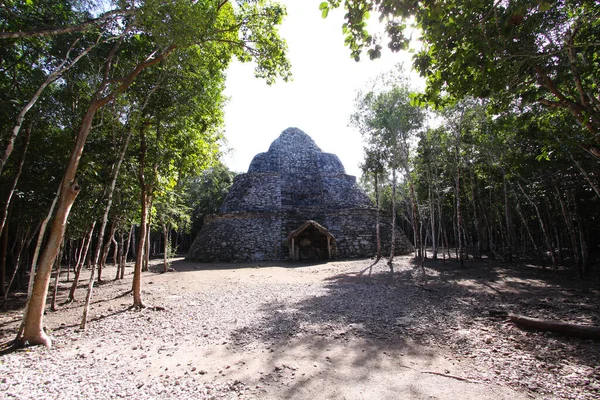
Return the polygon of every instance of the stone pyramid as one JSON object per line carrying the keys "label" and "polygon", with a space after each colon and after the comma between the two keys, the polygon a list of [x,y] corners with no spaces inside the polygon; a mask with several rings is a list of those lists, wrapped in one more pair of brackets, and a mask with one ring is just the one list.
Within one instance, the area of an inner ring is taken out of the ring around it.
{"label": "stone pyramid", "polygon": [[[273,142],[267,152],[257,154],[252,161],[247,173],[237,176],[218,214],[206,217],[204,226],[191,247],[187,258],[202,261],[315,260],[321,259],[367,257],[374,256],[376,246],[375,231],[376,211],[367,195],[357,186],[355,176],[347,175],[337,155],[323,152],[309,135],[297,128],[288,128]],[[396,254],[403,254],[413,251],[412,246],[401,231],[397,231]],[[388,248],[391,229],[389,218],[382,217],[382,244]]]}

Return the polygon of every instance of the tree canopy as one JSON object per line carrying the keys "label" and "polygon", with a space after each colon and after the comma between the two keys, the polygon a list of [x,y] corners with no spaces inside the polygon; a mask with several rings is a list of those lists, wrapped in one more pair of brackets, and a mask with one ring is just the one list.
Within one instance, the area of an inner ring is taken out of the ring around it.
{"label": "tree canopy", "polygon": [[[565,112],[581,127],[576,134],[561,138],[570,141],[599,158],[600,107],[598,77],[600,46],[597,39],[600,33],[600,5],[595,1],[553,1],[523,0],[506,2],[489,0],[449,1],[361,0],[342,2],[347,12],[343,29],[346,35],[346,42],[356,60],[366,50],[371,58],[378,57],[384,40],[392,51],[407,49],[411,40],[420,39],[423,45],[414,58],[414,67],[427,81],[427,88],[423,98],[438,105],[446,95],[460,99],[468,96],[491,99],[500,107],[527,107],[533,104],[540,104],[554,112]],[[378,11],[385,22],[386,39],[367,32],[365,22],[373,11]],[[324,9],[341,6],[341,0],[331,0],[320,5]],[[420,37],[410,36],[414,32],[420,32]],[[417,30],[405,29],[411,26]]]}

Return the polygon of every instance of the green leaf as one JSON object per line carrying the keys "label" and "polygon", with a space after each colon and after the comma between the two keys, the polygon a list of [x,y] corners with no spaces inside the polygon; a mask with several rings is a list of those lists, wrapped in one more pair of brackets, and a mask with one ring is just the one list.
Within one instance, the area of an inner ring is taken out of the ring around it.
{"label": "green leaf", "polygon": [[329,9],[329,3],[325,1],[321,3],[320,2],[319,9],[322,10]]}
{"label": "green leaf", "polygon": [[322,17],[323,19],[327,18],[329,10],[328,8],[324,9],[322,11]]}
{"label": "green leaf", "polygon": [[544,12],[549,11],[552,7],[553,6],[549,3],[545,2],[541,2],[538,8],[540,12]]}

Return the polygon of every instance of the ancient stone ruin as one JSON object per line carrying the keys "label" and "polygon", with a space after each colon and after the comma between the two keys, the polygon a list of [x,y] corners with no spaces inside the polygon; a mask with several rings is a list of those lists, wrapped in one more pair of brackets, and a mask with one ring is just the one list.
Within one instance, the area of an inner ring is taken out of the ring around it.
{"label": "ancient stone ruin", "polygon": [[[317,260],[321,259],[371,257],[376,253],[376,210],[369,198],[356,184],[356,177],[345,174],[345,169],[336,155],[323,152],[307,134],[296,128],[288,128],[273,142],[267,152],[256,155],[251,163],[247,173],[237,176],[218,214],[208,216],[201,231],[196,238],[188,255],[188,259],[205,261]],[[406,254],[414,249],[403,233],[397,229],[396,254]],[[381,217],[382,242],[384,249],[389,249],[391,234],[390,217]]]}

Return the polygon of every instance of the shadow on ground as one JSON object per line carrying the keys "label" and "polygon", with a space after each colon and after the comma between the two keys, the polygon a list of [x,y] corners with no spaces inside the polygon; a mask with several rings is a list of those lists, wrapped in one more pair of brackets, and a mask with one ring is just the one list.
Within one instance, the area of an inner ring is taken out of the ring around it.
{"label": "shadow on ground", "polygon": [[[356,272],[334,275],[324,280],[322,293],[293,302],[285,301],[267,301],[262,308],[264,317],[253,325],[237,329],[232,335],[232,340],[242,346],[257,338],[271,347],[273,352],[272,361],[276,365],[283,349],[308,351],[314,359],[323,355],[332,343],[361,339],[360,352],[350,347],[348,354],[357,364],[368,363],[376,370],[380,367],[382,358],[389,350],[419,353],[414,343],[446,345],[464,357],[487,358],[492,365],[497,358],[499,367],[524,358],[534,361],[527,363],[521,362],[519,367],[526,372],[545,365],[573,363],[594,369],[600,361],[597,343],[540,332],[525,332],[504,320],[490,317],[489,310],[504,310],[534,317],[592,324],[600,324],[598,288],[581,281],[566,279],[548,272],[542,274],[534,268],[524,265],[492,266],[487,262],[471,262],[462,267],[455,263],[427,260],[424,274],[418,263],[408,262],[398,266],[394,275],[390,274],[384,262],[379,263],[372,274]],[[303,338],[321,337],[320,345],[305,350]],[[431,354],[417,354],[422,358],[432,358]],[[300,382],[293,385],[291,390],[299,389]],[[356,376],[357,381],[369,376]]]}

